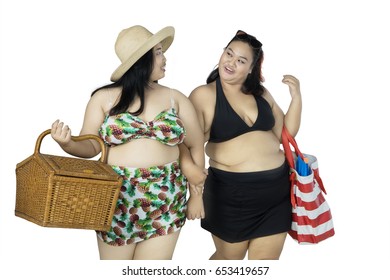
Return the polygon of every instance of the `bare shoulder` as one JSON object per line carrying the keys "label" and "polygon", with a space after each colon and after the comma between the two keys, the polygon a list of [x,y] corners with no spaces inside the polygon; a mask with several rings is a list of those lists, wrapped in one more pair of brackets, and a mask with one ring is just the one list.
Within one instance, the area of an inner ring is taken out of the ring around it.
{"label": "bare shoulder", "polygon": [[171,88],[169,88],[169,95],[174,98],[179,100],[182,99],[188,99],[188,97],[183,93],[177,89]]}
{"label": "bare shoulder", "polygon": [[172,97],[174,101],[174,103],[178,105],[178,108],[175,108],[179,110],[180,107],[190,106],[191,104],[190,100],[188,98],[185,94],[180,91],[176,89],[170,88],[169,91],[169,96],[170,100]]}
{"label": "bare shoulder", "polygon": [[173,98],[174,105],[173,105],[180,116],[183,117],[182,113],[183,114],[185,114],[193,110],[194,110],[192,103],[190,101],[187,96],[180,91],[176,89],[172,88],[168,88],[169,99],[172,100]]}
{"label": "bare shoulder", "polygon": [[189,97],[190,100],[194,103],[198,103],[206,105],[210,105],[215,104],[216,94],[216,89],[215,82],[211,82],[213,83],[201,85],[195,88],[191,93]]}
{"label": "bare shoulder", "polygon": [[275,102],[275,101],[273,97],[269,91],[267,90],[269,89],[264,88],[264,91],[262,97],[269,103],[272,108],[273,106]]}
{"label": "bare shoulder", "polygon": [[116,88],[108,89],[104,88],[106,89],[101,89],[99,90],[91,96],[90,103],[99,104],[101,108],[102,108],[104,112],[107,112],[116,104],[120,97],[121,92],[120,88]]}
{"label": "bare shoulder", "polygon": [[105,88],[99,90],[92,95],[91,98],[104,101],[109,100],[116,101],[119,97],[120,93],[121,93],[119,88],[115,88],[109,89]]}

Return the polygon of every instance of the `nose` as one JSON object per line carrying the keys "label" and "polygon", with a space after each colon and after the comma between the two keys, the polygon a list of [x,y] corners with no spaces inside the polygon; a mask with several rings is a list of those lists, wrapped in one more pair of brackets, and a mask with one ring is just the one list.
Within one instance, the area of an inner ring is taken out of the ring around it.
{"label": "nose", "polygon": [[229,66],[236,66],[237,59],[233,57],[230,57],[228,60],[228,62]]}

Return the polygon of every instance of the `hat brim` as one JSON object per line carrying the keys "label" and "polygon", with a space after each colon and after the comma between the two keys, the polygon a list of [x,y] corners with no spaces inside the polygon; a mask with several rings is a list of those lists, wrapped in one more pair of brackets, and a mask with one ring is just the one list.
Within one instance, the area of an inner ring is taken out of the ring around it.
{"label": "hat brim", "polygon": [[174,27],[169,26],[162,29],[149,38],[144,44],[140,47],[124,62],[115,70],[111,76],[111,81],[115,82],[119,80],[131,67],[131,66],[145,54],[156,45],[161,42],[162,46],[164,52],[169,48],[173,41],[174,37]]}

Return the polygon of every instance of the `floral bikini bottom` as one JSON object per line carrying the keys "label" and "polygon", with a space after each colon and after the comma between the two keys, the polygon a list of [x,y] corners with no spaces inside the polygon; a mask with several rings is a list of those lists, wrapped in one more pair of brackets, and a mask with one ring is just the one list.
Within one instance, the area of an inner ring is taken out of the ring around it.
{"label": "floral bikini bottom", "polygon": [[115,246],[120,246],[134,243],[175,232],[181,228],[184,224],[186,219],[185,213],[186,207],[187,181],[181,171],[178,160],[164,165],[145,168],[137,168],[117,166],[112,166],[113,170],[123,177],[123,182],[116,207],[110,230],[107,232],[97,231],[98,237],[102,239],[107,244]]}

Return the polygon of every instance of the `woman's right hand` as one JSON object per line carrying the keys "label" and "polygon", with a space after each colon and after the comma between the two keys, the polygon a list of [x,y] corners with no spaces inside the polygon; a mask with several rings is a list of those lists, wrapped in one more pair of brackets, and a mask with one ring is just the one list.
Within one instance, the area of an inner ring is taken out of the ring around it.
{"label": "woman's right hand", "polygon": [[205,218],[205,212],[203,202],[203,194],[198,192],[199,193],[195,193],[190,190],[190,196],[187,202],[186,217],[190,220],[201,219]]}
{"label": "woman's right hand", "polygon": [[71,131],[69,127],[59,120],[57,120],[52,124],[51,131],[51,135],[54,140],[62,147],[64,147],[68,145],[70,143],[71,139]]}

